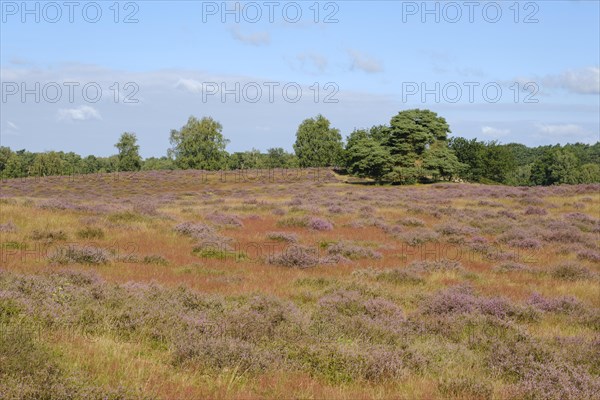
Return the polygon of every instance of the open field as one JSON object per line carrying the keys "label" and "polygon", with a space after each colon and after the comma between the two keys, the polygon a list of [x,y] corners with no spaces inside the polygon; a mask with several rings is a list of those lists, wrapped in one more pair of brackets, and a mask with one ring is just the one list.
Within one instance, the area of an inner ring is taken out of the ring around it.
{"label": "open field", "polygon": [[0,398],[210,398],[403,399],[592,399],[600,390],[600,184],[527,188],[462,184],[439,184],[424,186],[375,186],[347,183],[328,169],[311,170],[229,172],[173,171],[90,175],[6,180],[1,183],[0,212]]}

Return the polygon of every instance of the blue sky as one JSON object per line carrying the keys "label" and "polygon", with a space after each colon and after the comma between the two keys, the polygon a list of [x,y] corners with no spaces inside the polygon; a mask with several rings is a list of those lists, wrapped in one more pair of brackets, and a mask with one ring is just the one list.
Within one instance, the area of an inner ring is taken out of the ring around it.
{"label": "blue sky", "polygon": [[[14,149],[74,151],[83,154],[109,155],[115,152],[113,145],[124,130],[137,133],[143,157],[165,155],[170,129],[180,129],[190,115],[211,116],[223,124],[223,133],[231,142],[228,151],[282,147],[291,150],[298,123],[321,112],[346,136],[355,128],[387,123],[399,111],[410,108],[430,108],[447,119],[454,135],[530,145],[598,141],[600,133],[600,9],[598,1],[446,1],[230,2],[172,1],[76,2],[71,10],[61,2],[27,2],[25,11],[21,1],[1,1],[0,78],[2,85],[0,143]],[[255,102],[258,86],[263,96]],[[222,88],[230,91],[222,99]]]}

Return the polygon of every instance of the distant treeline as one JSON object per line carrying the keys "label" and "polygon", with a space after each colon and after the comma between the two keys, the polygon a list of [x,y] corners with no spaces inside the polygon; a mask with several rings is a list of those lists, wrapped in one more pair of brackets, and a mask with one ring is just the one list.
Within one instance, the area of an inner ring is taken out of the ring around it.
{"label": "distant treeline", "polygon": [[529,147],[518,143],[501,144],[495,141],[483,141],[458,137],[449,138],[450,129],[445,119],[428,110],[403,110],[392,118],[389,125],[381,125],[366,129],[356,129],[343,141],[339,130],[330,127],[330,122],[322,115],[304,120],[297,129],[294,153],[287,152],[282,148],[270,148],[264,153],[254,149],[242,152],[228,153],[225,149],[229,141],[223,137],[221,124],[209,117],[198,119],[192,116],[180,130],[172,130],[170,136],[171,147],[164,157],[141,159],[135,133],[123,133],[116,144],[117,154],[108,157],[82,156],[72,152],[53,151],[34,153],[24,150],[14,151],[7,147],[0,147],[0,175],[3,179],[39,176],[109,173],[123,171],[187,169],[222,170],[322,167],[335,167],[338,171],[382,183],[403,184],[461,180],[471,182],[527,186],[538,185],[591,183],[600,183],[600,141],[592,145],[582,143]]}

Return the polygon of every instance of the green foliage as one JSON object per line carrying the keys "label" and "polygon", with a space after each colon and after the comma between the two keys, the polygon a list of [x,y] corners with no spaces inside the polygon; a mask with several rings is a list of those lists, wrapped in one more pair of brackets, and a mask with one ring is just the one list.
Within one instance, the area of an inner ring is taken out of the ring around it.
{"label": "green foliage", "polygon": [[176,166],[182,169],[192,169],[215,170],[224,169],[226,165],[227,154],[225,148],[229,141],[223,137],[221,124],[209,117],[205,117],[199,120],[191,115],[186,124],[179,130],[172,130],[170,136],[170,142],[173,147],[169,151],[169,155],[175,159]]}
{"label": "green foliage", "polygon": [[296,154],[298,158],[300,167],[326,167],[333,166],[341,160],[342,150],[342,138],[338,129],[330,128],[330,121],[321,115],[316,117],[304,120],[299,126],[296,135],[296,141],[293,146]]}
{"label": "green foliage", "polygon": [[445,118],[438,117],[436,113],[428,110],[413,109],[400,112],[392,118],[389,134],[389,138],[386,144],[390,149],[390,153],[395,156],[397,165],[409,167],[414,165],[417,160],[422,157],[430,145],[438,141],[447,141],[447,134],[451,132]]}
{"label": "green foliage", "polygon": [[566,149],[552,148],[545,151],[532,165],[531,178],[534,184],[541,185],[564,184],[573,184],[578,183],[578,160],[574,153]]}
{"label": "green foliage", "polygon": [[384,175],[391,171],[393,165],[391,157],[388,150],[381,145],[381,144],[371,137],[367,137],[360,139],[355,138],[362,134],[358,133],[349,142],[349,146],[346,150],[346,166],[349,172],[360,177],[369,177],[381,182]]}
{"label": "green foliage", "polygon": [[146,171],[155,170],[175,170],[176,166],[173,160],[164,156],[159,158],[151,157],[145,160],[142,165],[142,170]]}
{"label": "green foliage", "polygon": [[282,148],[268,148],[265,157],[265,164],[267,168],[294,168],[298,167],[298,161],[297,157],[293,154],[287,152]]}
{"label": "green foliage", "polygon": [[126,132],[121,135],[119,141],[115,145],[119,152],[118,155],[118,169],[121,171],[137,171],[141,169],[142,159],[139,154],[139,145],[137,145],[137,138],[135,134]]}

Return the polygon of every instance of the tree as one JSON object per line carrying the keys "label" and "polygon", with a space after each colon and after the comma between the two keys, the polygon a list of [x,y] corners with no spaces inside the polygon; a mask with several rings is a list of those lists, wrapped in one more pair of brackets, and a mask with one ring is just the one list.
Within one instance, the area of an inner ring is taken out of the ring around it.
{"label": "tree", "polygon": [[29,167],[29,176],[44,176],[59,175],[63,173],[64,167],[64,163],[59,153],[53,151],[43,153],[37,153],[33,162]]}
{"label": "tree", "polygon": [[484,160],[482,174],[486,179],[499,183],[506,183],[508,179],[514,172],[517,166],[514,155],[508,147],[499,144],[495,141],[485,143],[484,154]]}
{"label": "tree", "polygon": [[297,166],[297,160],[294,154],[287,153],[283,148],[278,148],[271,148],[267,149],[265,160],[266,166],[268,168],[293,168]]}
{"label": "tree", "polygon": [[296,135],[296,141],[293,146],[296,154],[298,158],[300,167],[324,167],[333,166],[341,160],[342,150],[342,138],[338,129],[330,128],[330,121],[319,114],[316,118],[306,119],[299,126]]}
{"label": "tree", "polygon": [[422,166],[425,171],[429,175],[435,180],[440,179],[449,180],[458,175],[460,171],[464,169],[464,165],[460,163],[453,151],[449,149],[446,142],[440,140],[431,145],[429,149],[424,153],[423,158]]}
{"label": "tree", "polygon": [[136,171],[141,170],[142,160],[139,154],[139,145],[137,145],[137,136],[133,133],[124,132],[121,136],[119,141],[114,146],[119,150],[118,157],[118,169],[121,171]]}
{"label": "tree", "polygon": [[163,157],[158,158],[152,157],[145,159],[142,166],[142,170],[146,171],[153,170],[174,170],[175,166],[173,160],[167,157]]}
{"label": "tree", "polygon": [[600,183],[600,164],[595,164],[589,163],[581,166],[578,179],[579,183]]}
{"label": "tree", "polygon": [[6,165],[10,157],[14,154],[10,148],[4,146],[0,146],[0,176],[3,176],[3,173],[6,167]]}
{"label": "tree", "polygon": [[410,167],[414,166],[416,161],[422,158],[423,154],[431,145],[437,141],[446,141],[447,137],[450,132],[449,126],[444,118],[440,117],[434,112],[427,110],[413,109],[400,112],[392,118],[389,132],[389,136],[386,144],[390,149],[390,153],[394,156],[396,164],[400,166]]}
{"label": "tree", "polygon": [[229,141],[223,137],[221,124],[209,117],[205,117],[199,120],[191,115],[186,124],[179,130],[172,130],[170,136],[170,142],[173,147],[169,151],[169,156],[175,159],[175,163],[179,168],[188,169],[218,170],[226,168],[227,154],[225,149]]}
{"label": "tree", "polygon": [[559,147],[552,147],[544,152],[533,164],[531,174],[532,181],[538,185],[567,184],[574,184],[578,182],[579,176],[578,168],[579,164],[578,160],[574,153],[568,150],[564,150]]}
{"label": "tree", "polygon": [[449,146],[454,152],[459,162],[463,164],[463,168],[460,172],[460,176],[467,181],[478,182],[482,180],[485,161],[485,143],[473,139],[469,140],[461,137],[451,138],[449,142]]}
{"label": "tree", "polygon": [[370,177],[380,182],[384,176],[392,170],[393,164],[389,151],[378,142],[370,136],[356,140],[354,138],[350,141],[350,145],[346,150],[345,160],[347,170],[352,174],[362,177]]}
{"label": "tree", "polygon": [[230,155],[229,160],[228,158],[229,169],[237,170],[238,169],[259,169],[264,167],[264,155],[258,150],[253,148],[252,150],[248,151],[240,152],[236,152]]}

